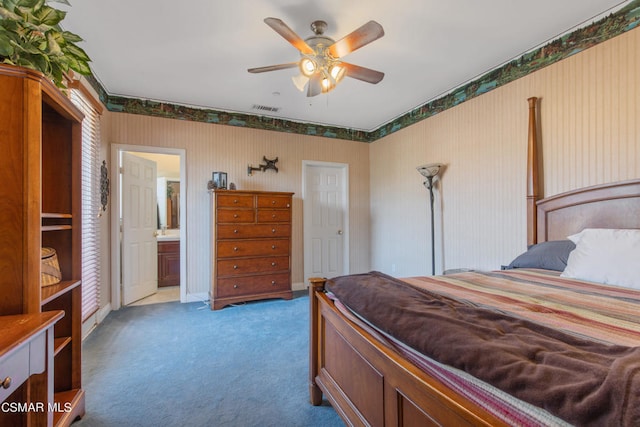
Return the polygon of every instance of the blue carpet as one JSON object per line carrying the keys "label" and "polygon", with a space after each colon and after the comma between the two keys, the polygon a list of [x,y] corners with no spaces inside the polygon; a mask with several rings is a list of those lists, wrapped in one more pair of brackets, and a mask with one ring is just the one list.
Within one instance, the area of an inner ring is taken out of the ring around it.
{"label": "blue carpet", "polygon": [[302,296],[289,301],[281,300],[260,301],[213,311],[201,303],[169,303],[123,308],[110,314],[83,343],[83,386],[86,392],[86,415],[75,426],[335,426],[344,425],[328,402],[315,408],[308,401],[308,296]]}

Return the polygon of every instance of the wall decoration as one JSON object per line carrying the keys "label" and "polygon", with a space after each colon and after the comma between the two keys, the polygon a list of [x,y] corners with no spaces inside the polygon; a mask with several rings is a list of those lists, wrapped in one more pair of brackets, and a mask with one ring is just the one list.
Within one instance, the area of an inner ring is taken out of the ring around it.
{"label": "wall decoration", "polygon": [[110,181],[108,175],[108,170],[106,164],[106,160],[103,160],[100,170],[100,185],[101,203],[102,209],[100,215],[106,210],[108,202],[108,198],[110,191]]}
{"label": "wall decoration", "polygon": [[274,170],[277,174],[278,172],[278,166],[277,168],[276,164],[278,161],[278,157],[272,160],[267,159],[266,156],[263,156],[263,160],[266,164],[261,164],[260,163],[258,167],[253,167],[249,165],[248,164],[247,171],[248,176],[251,176],[253,171],[260,171],[264,172],[269,169]]}

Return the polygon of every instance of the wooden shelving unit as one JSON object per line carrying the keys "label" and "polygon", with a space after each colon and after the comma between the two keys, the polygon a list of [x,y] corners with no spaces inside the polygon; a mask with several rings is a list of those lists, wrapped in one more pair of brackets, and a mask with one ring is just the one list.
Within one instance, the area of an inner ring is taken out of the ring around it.
{"label": "wooden shelving unit", "polygon": [[[54,325],[53,400],[61,410],[53,414],[53,426],[67,426],[85,412],[84,393],[81,386],[81,187],[81,122],[84,116],[56,87],[41,74],[31,70],[0,64],[0,135],[2,135],[4,156],[0,156],[0,198],[8,202],[9,209],[0,209],[0,288],[0,315],[7,315],[62,310],[65,316]],[[41,287],[40,283],[41,267],[40,252],[42,247],[50,247],[56,250],[63,280],[55,285]],[[24,398],[28,399],[29,390],[23,390]],[[26,416],[25,425],[30,425]]]}

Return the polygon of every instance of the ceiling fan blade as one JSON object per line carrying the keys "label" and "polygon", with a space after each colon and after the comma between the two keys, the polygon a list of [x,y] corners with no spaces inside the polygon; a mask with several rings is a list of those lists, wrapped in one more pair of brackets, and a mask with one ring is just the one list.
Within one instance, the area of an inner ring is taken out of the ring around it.
{"label": "ceiling fan blade", "polygon": [[292,63],[287,63],[267,66],[261,67],[251,68],[247,70],[248,72],[253,73],[259,73],[279,70],[284,69],[294,68],[298,67],[298,63],[296,62],[290,62]]}
{"label": "ceiling fan blade", "polygon": [[316,96],[322,93],[322,83],[323,75],[319,72],[314,73],[309,79],[308,86],[307,97],[311,97]]}
{"label": "ceiling fan blade", "polygon": [[329,53],[335,58],[340,58],[376,40],[384,35],[384,30],[380,24],[372,20],[363,25],[351,33],[331,45],[328,49]]}
{"label": "ceiling fan blade", "polygon": [[277,18],[268,17],[263,21],[284,38],[291,44],[303,54],[313,54],[315,53],[313,49],[289,27],[281,20]]}
{"label": "ceiling fan blade", "polygon": [[346,76],[366,82],[370,83],[375,84],[379,83],[384,77],[384,73],[371,69],[348,63],[341,62],[341,66],[346,69]]}

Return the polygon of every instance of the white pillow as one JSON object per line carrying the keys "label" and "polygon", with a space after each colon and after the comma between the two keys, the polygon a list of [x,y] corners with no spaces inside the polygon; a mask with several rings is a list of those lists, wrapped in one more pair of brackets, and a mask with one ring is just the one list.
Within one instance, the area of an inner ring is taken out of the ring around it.
{"label": "white pillow", "polygon": [[585,229],[579,233],[567,237],[576,244],[576,248],[569,255],[566,268],[560,276],[632,288],[640,289],[640,230],[634,229]]}

